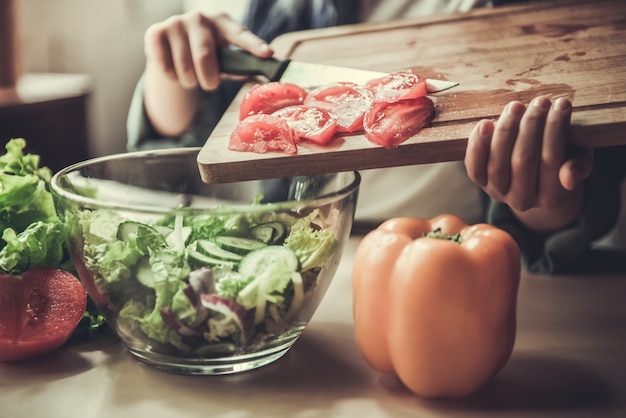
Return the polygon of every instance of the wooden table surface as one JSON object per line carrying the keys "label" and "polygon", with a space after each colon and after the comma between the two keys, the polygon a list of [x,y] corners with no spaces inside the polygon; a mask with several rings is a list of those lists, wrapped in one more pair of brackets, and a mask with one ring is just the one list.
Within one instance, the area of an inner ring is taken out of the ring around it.
{"label": "wooden table surface", "polygon": [[57,352],[23,364],[0,364],[0,417],[5,418],[189,418],[261,418],[348,418],[352,417],[385,418],[421,417],[617,418],[626,416],[626,267],[623,256],[612,264],[603,262],[603,269],[580,269],[575,273],[558,276],[523,275],[518,300],[518,328],[516,344],[510,360],[497,376],[474,395],[458,400],[425,400],[410,393],[392,376],[384,376],[372,370],[358,352],[353,334],[351,291],[351,269],[359,237],[349,239],[337,272],[320,307],[302,336],[285,356],[273,364],[241,375],[210,377],[172,375],[135,361],[116,339],[105,338],[92,342],[69,344]]}
{"label": "wooden table surface", "polygon": [[554,0],[550,1],[532,1],[513,6],[477,9],[469,13],[426,18],[416,18],[376,24],[364,24],[285,34],[272,42],[277,56],[302,61],[388,72],[409,68],[430,78],[458,81],[461,85],[435,96],[437,115],[431,127],[423,130],[395,149],[388,150],[371,144],[361,135],[339,138],[328,147],[301,145],[297,157],[277,152],[260,154],[227,150],[228,140],[238,121],[238,107],[251,82],[242,90],[218,124],[199,154],[198,161],[205,182],[229,182],[251,173],[258,179],[286,176],[414,164],[462,159],[470,130],[481,118],[496,118],[510,100],[520,100],[527,103],[537,95],[545,94],[552,98],[569,97],[574,105],[572,139],[575,143],[596,146],[614,145],[626,141],[626,25],[626,2],[621,0]]}

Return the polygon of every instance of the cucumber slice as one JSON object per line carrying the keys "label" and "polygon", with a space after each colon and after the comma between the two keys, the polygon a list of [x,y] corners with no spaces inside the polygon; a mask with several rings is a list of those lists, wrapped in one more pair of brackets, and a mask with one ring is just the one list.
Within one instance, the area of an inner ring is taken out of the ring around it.
{"label": "cucumber slice", "polygon": [[288,247],[277,245],[269,245],[262,248],[252,251],[244,257],[239,266],[239,271],[242,277],[256,277],[274,264],[285,264],[288,268],[294,272],[298,271],[299,265],[299,261],[294,251]]}
{"label": "cucumber slice", "polygon": [[250,233],[254,238],[267,244],[277,244],[282,242],[286,235],[287,230],[285,226],[281,223],[277,221],[271,221],[273,222],[268,222],[257,225],[250,229]]}
{"label": "cucumber slice", "polygon": [[[131,239],[132,236],[136,236],[138,232],[142,230],[149,231],[148,226],[144,224],[138,222],[132,221],[125,221],[119,224],[117,234],[117,238],[122,241],[127,242]],[[154,234],[158,234],[158,231],[154,230]]]}
{"label": "cucumber slice", "polygon": [[150,288],[154,288],[154,283],[152,271],[149,262],[149,256],[144,256],[138,260],[136,267],[136,279],[143,285]]}
{"label": "cucumber slice", "polygon": [[146,255],[139,259],[135,267],[135,278],[143,285],[150,288],[154,288],[158,285],[155,281],[155,275],[158,276],[159,274],[152,271],[150,260],[153,258],[167,265],[179,264],[180,258],[169,250],[164,248],[165,249],[158,250],[151,256]]}
{"label": "cucumber slice", "polygon": [[[192,227],[188,226],[181,227],[182,242],[185,246],[188,244],[192,233]],[[174,234],[176,229],[170,227],[170,233],[166,237],[166,243],[171,247],[176,247],[176,238]]]}
{"label": "cucumber slice", "polygon": [[190,265],[196,268],[207,266],[229,266],[233,267],[234,263],[229,261],[216,258],[203,254],[197,251],[190,251],[188,255],[189,259]]}
{"label": "cucumber slice", "polygon": [[243,259],[243,255],[227,250],[219,246],[215,242],[208,240],[204,239],[196,240],[196,245],[195,249],[199,252],[205,255],[222,260],[237,262],[241,261]]}
{"label": "cucumber slice", "polygon": [[226,250],[245,255],[246,254],[252,251],[260,249],[268,245],[263,242],[252,239],[239,237],[227,236],[219,236],[215,238],[215,243],[220,247]]}
{"label": "cucumber slice", "polygon": [[127,243],[134,238],[139,238],[150,245],[160,246],[165,244],[165,239],[161,233],[156,229],[148,225],[134,221],[124,221],[118,226],[117,237],[118,239]]}
{"label": "cucumber slice", "polygon": [[254,239],[267,244],[271,242],[273,238],[274,233],[274,229],[270,227],[266,227],[265,225],[257,225],[249,230],[250,234],[254,237]]}

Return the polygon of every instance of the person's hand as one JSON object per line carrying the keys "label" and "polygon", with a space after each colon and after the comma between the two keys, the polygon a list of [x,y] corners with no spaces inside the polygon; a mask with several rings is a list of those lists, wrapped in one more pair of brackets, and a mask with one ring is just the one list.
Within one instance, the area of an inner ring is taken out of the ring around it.
{"label": "person's hand", "polygon": [[219,85],[221,77],[217,55],[217,47],[231,45],[239,47],[255,55],[268,58],[274,54],[268,44],[237,22],[224,14],[211,17],[197,11],[171,17],[162,22],[150,26],[145,33],[144,44],[146,59],[146,67],[144,81],[144,106],[147,116],[156,132],[161,136],[176,138],[189,127],[198,111],[200,94],[201,89],[208,91],[216,89]]}
{"label": "person's hand", "polygon": [[174,16],[149,27],[145,33],[144,40],[145,52],[148,64],[154,66],[186,89],[194,89],[199,87],[205,90],[213,90],[219,85],[220,79],[219,67],[216,52],[218,46],[234,45],[260,57],[270,57],[273,53],[267,43],[255,35],[242,25],[225,14],[213,16],[208,16],[198,11],[194,11]]}
{"label": "person's hand", "polygon": [[544,95],[534,99],[528,107],[517,100],[508,104],[497,122],[482,120],[475,127],[469,137],[465,159],[465,163],[469,177],[493,199],[508,204],[520,221],[536,231],[544,232],[559,229],[570,223],[580,214],[584,201],[584,189],[581,185],[591,172],[593,161],[593,149],[571,148],[567,143],[572,109],[570,101],[561,97],[553,103]]}

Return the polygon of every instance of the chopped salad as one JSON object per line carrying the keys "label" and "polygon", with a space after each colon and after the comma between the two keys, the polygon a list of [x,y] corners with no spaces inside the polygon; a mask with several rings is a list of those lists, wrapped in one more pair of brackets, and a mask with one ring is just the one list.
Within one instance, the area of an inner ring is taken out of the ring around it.
{"label": "chopped salad", "polygon": [[288,211],[251,211],[247,213],[220,212],[199,215],[180,211],[156,222],[132,222],[102,209],[80,212],[79,219],[83,233],[83,252],[86,268],[93,277],[93,286],[102,294],[101,303],[117,321],[118,331],[131,339],[135,336],[147,336],[163,350],[192,357],[206,357],[255,351],[271,338],[288,334],[300,326],[298,312],[315,292],[319,270],[327,263],[337,246],[337,240],[328,224],[332,212],[324,217],[318,208],[304,214]]}

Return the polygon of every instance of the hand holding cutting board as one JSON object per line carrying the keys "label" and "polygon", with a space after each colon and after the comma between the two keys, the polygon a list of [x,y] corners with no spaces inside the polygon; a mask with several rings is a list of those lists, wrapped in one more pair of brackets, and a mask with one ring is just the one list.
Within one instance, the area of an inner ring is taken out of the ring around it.
{"label": "hand holding cutting board", "polygon": [[536,231],[549,232],[568,226],[580,215],[585,200],[583,181],[591,174],[594,154],[592,148],[572,148],[568,146],[568,132],[572,110],[570,101],[561,97],[553,103],[546,97],[537,97],[527,107],[518,102],[511,102],[504,110],[497,123],[487,120],[480,121],[470,134],[465,159],[468,176],[493,199],[507,204],[522,223]]}

